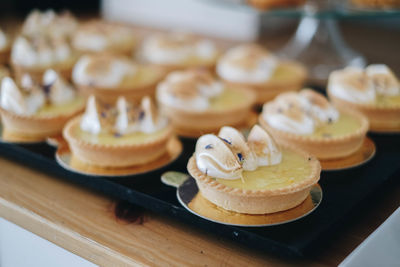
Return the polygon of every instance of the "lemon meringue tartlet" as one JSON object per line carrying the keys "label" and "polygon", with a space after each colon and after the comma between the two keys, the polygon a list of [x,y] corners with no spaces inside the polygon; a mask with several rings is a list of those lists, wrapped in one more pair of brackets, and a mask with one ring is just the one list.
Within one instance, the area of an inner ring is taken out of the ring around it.
{"label": "lemon meringue tartlet", "polygon": [[23,77],[20,88],[11,77],[7,77],[3,78],[1,84],[1,94],[0,109],[3,127],[3,139],[7,141],[18,141],[22,142],[37,141],[43,141],[47,137],[54,136],[60,134],[64,125],[68,120],[82,111],[84,107],[84,99],[77,94],[74,88],[70,85],[56,72],[50,69],[45,72],[41,84],[36,84],[27,74]]}
{"label": "lemon meringue tartlet", "polygon": [[336,109],[323,95],[309,89],[304,89],[298,93],[292,92],[281,94],[272,101],[264,104],[262,113],[259,117],[259,123],[272,134],[277,142],[296,146],[320,159],[329,159],[342,158],[350,155],[356,152],[361,146],[368,130],[368,119],[359,112],[343,109]]}
{"label": "lemon meringue tartlet", "polygon": [[167,71],[179,70],[196,67],[203,67],[213,71],[219,54],[219,52],[215,44],[210,40],[199,38],[188,33],[174,32],[172,33],[160,33],[149,36],[143,42],[141,47],[136,56],[140,61],[162,67]]}
{"label": "lemon meringue tartlet", "polygon": [[124,97],[119,98],[115,106],[105,103],[101,103],[93,96],[89,96],[85,113],[81,116],[75,118],[68,122],[63,131],[63,135],[69,146],[74,157],[87,164],[108,168],[118,168],[144,164],[155,160],[166,153],[167,143],[173,135],[172,128],[165,117],[160,116],[155,106],[149,97],[143,98],[140,106],[134,105],[126,101]]}
{"label": "lemon meringue tartlet", "polygon": [[11,54],[11,66],[14,71],[16,79],[20,81],[25,74],[29,74],[33,80],[39,82],[45,71],[50,68],[53,69],[66,79],[69,80],[71,77],[72,68],[77,59],[77,55],[71,48],[69,42],[65,37],[45,36],[37,35],[30,37],[21,35],[17,37],[13,44]]}
{"label": "lemon meringue tartlet", "polygon": [[165,76],[164,70],[154,66],[139,64],[124,56],[119,56],[111,54],[98,54],[94,55],[85,55],[80,58],[74,67],[72,77],[74,83],[83,94],[88,96],[94,94],[99,99],[104,102],[110,103],[114,103],[119,96],[124,96],[128,102],[133,101],[138,101],[147,95],[154,96],[156,84]]}
{"label": "lemon meringue tartlet", "polygon": [[351,67],[332,72],[329,78],[328,85],[328,93],[329,97],[336,106],[356,110],[362,113],[368,118],[370,125],[370,130],[378,132],[400,132],[400,82],[393,72],[385,65],[380,64],[370,65],[364,69]]}
{"label": "lemon meringue tartlet", "polygon": [[176,71],[169,74],[157,87],[157,91],[156,96],[163,113],[169,118],[176,132],[180,135],[188,137],[197,137],[205,133],[215,132],[224,125],[229,125],[236,126],[244,124],[248,118],[251,112],[251,108],[255,100],[254,93],[246,89],[229,87],[217,80],[207,70],[187,70],[185,71]]}
{"label": "lemon meringue tartlet", "polygon": [[203,135],[197,141],[195,153],[189,160],[187,168],[189,172],[195,179],[201,193],[207,200],[224,209],[240,213],[255,214],[273,213],[290,209],[302,203],[308,196],[312,186],[318,182],[321,170],[319,162],[316,158],[298,150],[285,146],[279,147],[268,133],[256,124],[251,130],[248,136],[247,141],[241,133],[232,127],[222,127],[218,136],[211,134]]}
{"label": "lemon meringue tartlet", "polygon": [[300,90],[307,77],[307,72],[304,66],[293,61],[285,61],[278,58],[259,45],[253,44],[245,44],[233,48],[227,51],[218,61],[216,71],[219,77],[232,86],[245,87],[251,88],[257,95],[257,103],[262,104],[272,99],[277,95],[284,92]]}
{"label": "lemon meringue tartlet", "polygon": [[74,34],[72,40],[72,46],[81,53],[98,53],[103,52],[119,54],[130,56],[136,45],[137,41],[133,31],[130,27],[114,23],[97,20],[95,21],[91,21],[80,25]]}

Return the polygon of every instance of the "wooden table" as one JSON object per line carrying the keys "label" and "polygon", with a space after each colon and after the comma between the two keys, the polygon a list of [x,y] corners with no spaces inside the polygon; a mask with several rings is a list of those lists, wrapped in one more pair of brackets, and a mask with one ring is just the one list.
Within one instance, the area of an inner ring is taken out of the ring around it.
{"label": "wooden table", "polygon": [[[327,246],[316,252],[314,256],[308,259],[297,260],[281,259],[267,253],[255,252],[227,241],[219,239],[208,233],[202,232],[173,220],[145,211],[141,220],[126,220],[115,217],[116,200],[82,188],[78,186],[25,167],[0,157],[0,216],[96,264],[110,266],[142,264],[147,265],[184,265],[220,266],[277,265],[298,264],[316,266],[337,265],[400,205],[400,182],[394,183],[360,210],[351,222],[328,242]],[[346,38],[353,47],[361,51],[373,62],[384,62],[390,65],[399,73],[398,46],[400,42],[400,35],[386,30],[376,30],[364,27],[351,26],[345,29]],[[283,34],[265,41],[272,47],[277,47],[289,38],[287,34]]]}

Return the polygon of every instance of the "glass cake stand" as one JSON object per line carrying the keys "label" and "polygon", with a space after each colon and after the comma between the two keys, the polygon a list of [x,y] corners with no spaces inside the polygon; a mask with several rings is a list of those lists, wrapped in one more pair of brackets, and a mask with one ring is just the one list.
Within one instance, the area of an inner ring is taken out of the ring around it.
{"label": "glass cake stand", "polygon": [[304,5],[294,8],[263,10],[259,10],[247,5],[245,0],[206,0],[214,4],[223,5],[228,8],[236,8],[262,15],[273,16],[278,16],[299,17],[300,19],[296,32],[288,43],[276,53],[283,58],[294,59],[299,61],[306,65],[309,71],[309,78],[312,83],[324,84],[331,71],[348,66],[355,66],[364,67],[367,63],[365,57],[360,53],[349,47],[344,40],[337,23],[338,20],[346,18],[355,19],[372,19],[392,17],[400,17],[400,9],[373,9],[363,8],[353,5],[350,0],[308,0]]}

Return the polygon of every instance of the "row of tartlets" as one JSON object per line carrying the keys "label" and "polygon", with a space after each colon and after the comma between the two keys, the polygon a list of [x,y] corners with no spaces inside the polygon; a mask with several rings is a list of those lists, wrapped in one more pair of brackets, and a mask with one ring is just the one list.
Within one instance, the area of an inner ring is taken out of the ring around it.
{"label": "row of tartlets", "polygon": [[[298,205],[308,196],[310,188],[318,181],[321,169],[318,159],[344,158],[360,149],[369,128],[376,131],[400,131],[400,84],[393,72],[386,65],[371,65],[365,69],[347,68],[333,72],[328,83],[328,94],[333,101],[329,102],[324,96],[309,89],[300,90],[307,74],[301,64],[279,59],[258,45],[242,45],[231,49],[221,55],[212,42],[184,34],[159,34],[146,39],[139,50],[140,64],[126,56],[135,45],[127,45],[132,39],[123,31],[120,46],[114,43],[100,52],[86,49],[102,43],[101,38],[118,42],[118,26],[101,22],[83,26],[80,32],[71,16],[34,12],[28,18],[23,27],[21,36],[15,41],[11,59],[14,80],[5,68],[1,70],[0,109],[3,127],[2,138],[6,141],[38,141],[62,133],[75,157],[85,164],[109,168],[120,168],[152,162],[165,153],[168,142],[176,134],[187,137],[199,137],[193,157],[189,160],[188,170],[195,179],[203,196],[213,203],[225,209],[243,213],[261,214],[286,210]],[[94,35],[83,38],[79,57],[65,47],[73,33],[90,33]],[[256,104],[265,104],[258,118],[259,125],[253,126],[247,137],[235,128],[245,127],[254,113],[252,107]],[[44,41],[63,37],[64,42],[54,44],[50,49]],[[63,61],[48,61],[48,57]]]}

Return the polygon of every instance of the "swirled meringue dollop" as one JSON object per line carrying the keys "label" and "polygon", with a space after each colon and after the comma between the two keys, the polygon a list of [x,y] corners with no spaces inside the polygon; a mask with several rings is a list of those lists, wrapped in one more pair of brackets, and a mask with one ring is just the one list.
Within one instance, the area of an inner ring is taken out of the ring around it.
{"label": "swirled meringue dollop", "polygon": [[337,121],[340,115],[337,109],[333,105],[329,103],[325,97],[320,94],[309,89],[303,89],[298,93],[292,92],[280,94],[271,102],[266,103],[263,108],[262,117],[273,128],[287,132],[304,135],[313,133],[315,129],[319,124],[330,123]]}
{"label": "swirled meringue dollop", "polygon": [[375,101],[376,97],[376,92],[374,88],[373,84],[366,74],[363,69],[354,67],[347,67],[342,70],[338,70],[331,73],[329,77],[328,85],[328,89],[330,93],[337,97],[351,102],[358,103],[371,103]]}
{"label": "swirled meringue dollop", "polygon": [[195,38],[194,36],[184,33],[171,33],[167,34],[156,34],[151,36],[144,40],[141,50],[140,57],[144,61],[157,64],[180,64],[192,58],[200,58],[206,60],[214,58],[217,54],[217,49],[213,42],[207,40]]}
{"label": "swirled meringue dollop", "polygon": [[255,155],[258,161],[258,166],[266,166],[279,164],[282,160],[282,153],[272,136],[267,133],[264,129],[257,125],[255,125],[250,132],[248,136],[247,141],[248,145]]}
{"label": "swirled meringue dollop", "polygon": [[12,78],[8,77],[4,77],[1,84],[1,107],[16,114],[21,115],[30,115],[34,114],[37,110],[45,104],[45,96],[43,92],[38,90],[32,90],[28,95],[24,95],[19,89]]}
{"label": "swirled meringue dollop", "polygon": [[199,170],[209,176],[219,178],[232,180],[241,178],[243,169],[236,156],[224,141],[218,137],[212,134],[208,134],[200,137],[197,142],[195,151],[196,163]]}
{"label": "swirled meringue dollop", "polygon": [[82,117],[80,122],[80,126],[81,130],[88,132],[92,134],[99,134],[101,131],[101,126],[99,116],[98,114],[96,101],[95,97],[93,95],[88,98],[87,102],[86,109]]}
{"label": "swirled meringue dollop", "polygon": [[217,72],[220,77],[228,81],[246,83],[261,83],[269,80],[275,71],[278,64],[277,59],[266,50],[257,45],[240,45],[242,46],[235,47],[227,51],[226,54],[221,57],[217,64]]}
{"label": "swirled meringue dollop", "polygon": [[100,21],[92,21],[85,24],[81,25],[75,33],[73,37],[72,42],[73,47],[79,50],[87,51],[100,52],[112,47],[115,47],[122,44],[127,41],[133,41],[133,37],[131,29],[125,26],[121,25],[108,23]]}
{"label": "swirled meringue dollop", "polygon": [[366,74],[372,81],[374,87],[377,94],[387,96],[393,96],[400,95],[400,83],[398,79],[388,66],[383,64],[370,64],[365,70]]}
{"label": "swirled meringue dollop", "polygon": [[168,106],[172,106],[179,109],[187,110],[204,111],[209,107],[211,98],[216,97],[222,93],[224,89],[222,83],[214,79],[212,75],[209,72],[200,70],[187,70],[185,71],[179,71],[173,72],[166,77],[165,80],[158,85],[156,94],[158,101]]}
{"label": "swirled meringue dollop", "polygon": [[224,126],[219,130],[218,136],[228,144],[233,152],[237,155],[239,161],[242,165],[243,169],[247,171],[253,171],[258,167],[257,160],[255,153],[251,150],[247,143],[244,137],[239,131],[234,128],[228,126]]}
{"label": "swirled meringue dollop", "polygon": [[86,55],[81,57],[75,65],[73,70],[72,77],[74,82],[81,85],[91,86],[108,87],[114,87],[119,85],[127,75],[135,75],[137,72],[137,66],[131,61],[125,58],[121,57],[115,57],[108,55]]}
{"label": "swirled meringue dollop", "polygon": [[222,128],[217,136],[210,134],[204,135],[198,139],[195,152],[196,163],[200,171],[212,177],[232,180],[242,178],[242,171],[254,171],[260,166],[266,166],[279,164],[282,159],[282,155],[277,145],[270,135],[262,128],[257,125],[251,129],[247,142],[242,134],[237,130],[231,127],[226,126]]}

